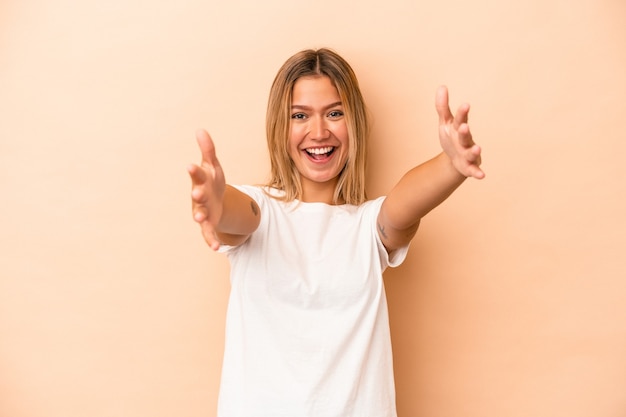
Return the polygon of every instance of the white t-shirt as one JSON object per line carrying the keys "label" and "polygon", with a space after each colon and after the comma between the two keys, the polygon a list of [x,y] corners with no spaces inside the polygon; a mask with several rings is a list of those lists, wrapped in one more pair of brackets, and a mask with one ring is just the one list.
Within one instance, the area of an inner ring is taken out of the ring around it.
{"label": "white t-shirt", "polygon": [[251,196],[260,205],[261,219],[259,227],[244,244],[236,247],[222,247],[231,264],[231,287],[226,326],[226,341],[218,409],[218,417],[396,417],[392,356],[387,308],[382,273],[387,266],[397,266],[405,259],[408,247],[396,251],[389,257],[377,233],[376,220],[384,197],[364,203],[360,206],[295,202],[285,203],[270,197],[260,187],[238,186],[240,190]]}

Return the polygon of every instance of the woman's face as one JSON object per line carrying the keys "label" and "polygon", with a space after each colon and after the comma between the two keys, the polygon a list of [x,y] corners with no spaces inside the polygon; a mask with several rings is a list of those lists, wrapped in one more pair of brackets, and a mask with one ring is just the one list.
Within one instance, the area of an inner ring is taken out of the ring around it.
{"label": "woman's face", "polygon": [[348,133],[343,107],[338,91],[327,76],[306,76],[298,79],[294,85],[292,95],[290,130],[288,152],[301,176],[303,189],[313,184],[317,186],[326,184],[334,189],[340,173],[346,164],[348,157],[349,146]]}

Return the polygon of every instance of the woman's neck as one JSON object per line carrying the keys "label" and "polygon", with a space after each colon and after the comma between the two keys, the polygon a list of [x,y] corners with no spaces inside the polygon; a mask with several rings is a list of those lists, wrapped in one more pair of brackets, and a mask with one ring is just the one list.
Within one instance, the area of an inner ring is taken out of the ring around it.
{"label": "woman's neck", "polygon": [[302,195],[299,201],[306,202],[319,202],[331,205],[340,204],[346,203],[341,199],[336,202],[333,201],[337,180],[338,179],[323,183],[314,182],[306,179],[302,179]]}

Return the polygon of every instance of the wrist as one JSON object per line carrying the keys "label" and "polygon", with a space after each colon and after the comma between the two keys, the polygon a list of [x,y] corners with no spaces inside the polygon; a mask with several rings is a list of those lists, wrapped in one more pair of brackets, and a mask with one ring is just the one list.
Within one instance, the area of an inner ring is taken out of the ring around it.
{"label": "wrist", "polygon": [[452,158],[445,152],[440,152],[439,159],[441,160],[441,164],[446,173],[452,180],[456,180],[462,182],[468,177],[462,173],[456,166]]}

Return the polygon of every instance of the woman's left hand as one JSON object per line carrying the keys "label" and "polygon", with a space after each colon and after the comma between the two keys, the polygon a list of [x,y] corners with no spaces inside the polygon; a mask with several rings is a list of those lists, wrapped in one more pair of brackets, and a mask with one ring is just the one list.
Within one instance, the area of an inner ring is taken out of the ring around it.
{"label": "woman's left hand", "polygon": [[438,88],[436,96],[436,107],[439,118],[439,137],[441,145],[444,151],[450,159],[453,165],[459,173],[466,177],[473,177],[477,179],[481,179],[485,177],[485,173],[480,169],[481,159],[481,148],[473,141],[468,122],[469,104],[462,104],[458,109],[454,116],[449,108],[448,91],[444,85]]}

